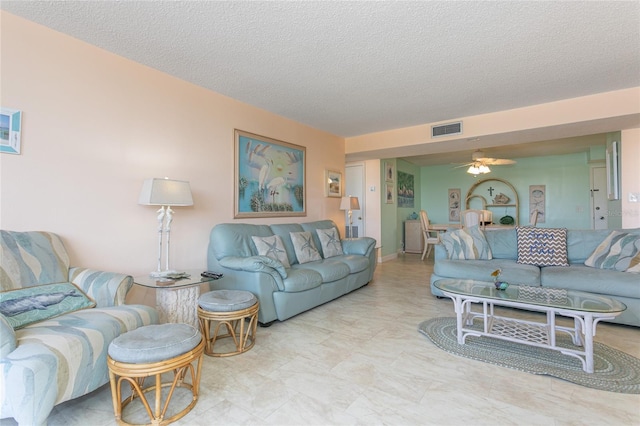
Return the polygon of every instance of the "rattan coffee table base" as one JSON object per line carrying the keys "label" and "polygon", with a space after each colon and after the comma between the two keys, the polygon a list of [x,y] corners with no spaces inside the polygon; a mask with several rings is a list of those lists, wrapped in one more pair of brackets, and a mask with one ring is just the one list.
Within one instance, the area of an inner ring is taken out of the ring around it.
{"label": "rattan coffee table base", "polygon": [[[254,346],[258,319],[259,303],[257,302],[252,306],[242,310],[227,312],[216,312],[204,310],[199,305],[197,311],[200,324],[200,329],[204,337],[205,343],[204,353],[209,356],[222,357],[237,355],[247,351]],[[236,350],[229,352],[215,352],[214,348],[217,341],[227,338],[232,339]],[[226,331],[226,334],[220,334],[221,331]]]}
{"label": "rattan coffee table base", "polygon": [[[195,405],[198,399],[203,354],[205,343],[204,338],[194,349],[171,359],[153,363],[139,364],[133,364],[115,361],[109,356],[107,362],[109,370],[111,390],[116,420],[119,425],[133,425],[122,418],[123,409],[134,400],[139,399],[143,405],[151,422],[146,425],[167,425],[185,416]],[[165,418],[172,397],[177,387],[189,389],[193,396],[192,401],[182,410],[169,418]],[[131,386],[131,396],[122,400],[122,386],[125,381]],[[173,372],[174,377],[172,382],[162,382],[162,373]],[[154,407],[150,406],[144,394],[148,392],[154,392]],[[142,387],[146,378],[151,376],[155,377],[154,383],[146,388]],[[169,388],[169,392],[163,405],[162,398],[162,388]],[[191,384],[185,381],[186,372],[190,373]],[[194,371],[193,363],[197,359],[197,365]]]}

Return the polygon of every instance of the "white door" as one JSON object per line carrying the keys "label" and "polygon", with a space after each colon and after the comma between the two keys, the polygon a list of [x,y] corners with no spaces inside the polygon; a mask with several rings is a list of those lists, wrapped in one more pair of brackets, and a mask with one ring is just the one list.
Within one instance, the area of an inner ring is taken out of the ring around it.
{"label": "white door", "polygon": [[606,168],[604,167],[593,167],[591,170],[591,205],[592,229],[608,229],[608,214],[607,210],[608,206],[607,195],[607,179]]}
{"label": "white door", "polygon": [[[364,225],[365,209],[364,185],[365,179],[365,171],[364,164],[358,163],[353,163],[346,166],[345,177],[345,191],[344,196],[354,196],[358,197],[360,208],[361,209],[352,211],[353,233],[352,237],[360,237],[365,235]],[[345,222],[348,228],[349,225],[347,217],[345,215]],[[346,231],[344,235],[348,235]]]}

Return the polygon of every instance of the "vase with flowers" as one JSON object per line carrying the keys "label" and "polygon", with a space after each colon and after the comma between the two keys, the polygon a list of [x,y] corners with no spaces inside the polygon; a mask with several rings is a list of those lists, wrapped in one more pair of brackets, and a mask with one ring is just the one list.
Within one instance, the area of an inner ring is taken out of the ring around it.
{"label": "vase with flowers", "polygon": [[509,285],[507,282],[503,281],[500,280],[501,269],[497,269],[491,273],[492,278],[493,276],[494,285],[497,290],[502,290],[502,291],[506,290]]}

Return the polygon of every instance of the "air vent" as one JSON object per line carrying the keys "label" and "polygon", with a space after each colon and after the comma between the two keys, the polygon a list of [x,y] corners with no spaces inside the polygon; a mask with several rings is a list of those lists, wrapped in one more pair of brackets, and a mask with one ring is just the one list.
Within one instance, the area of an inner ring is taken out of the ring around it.
{"label": "air vent", "polygon": [[431,127],[432,133],[432,138],[452,135],[457,134],[462,134],[462,122],[456,122],[454,123],[450,123]]}

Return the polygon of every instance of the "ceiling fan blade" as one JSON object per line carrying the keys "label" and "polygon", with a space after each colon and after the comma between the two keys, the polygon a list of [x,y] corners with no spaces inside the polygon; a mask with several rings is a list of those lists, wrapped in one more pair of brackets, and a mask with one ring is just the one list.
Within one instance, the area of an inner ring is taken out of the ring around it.
{"label": "ceiling fan blade", "polygon": [[461,163],[452,163],[457,165],[451,168],[458,168],[467,167],[471,165],[475,164],[475,162],[470,162],[472,163],[459,164]]}
{"label": "ceiling fan blade", "polygon": [[492,161],[486,161],[485,164],[490,165],[507,165],[516,164],[516,162],[515,160],[505,159],[489,159]]}

